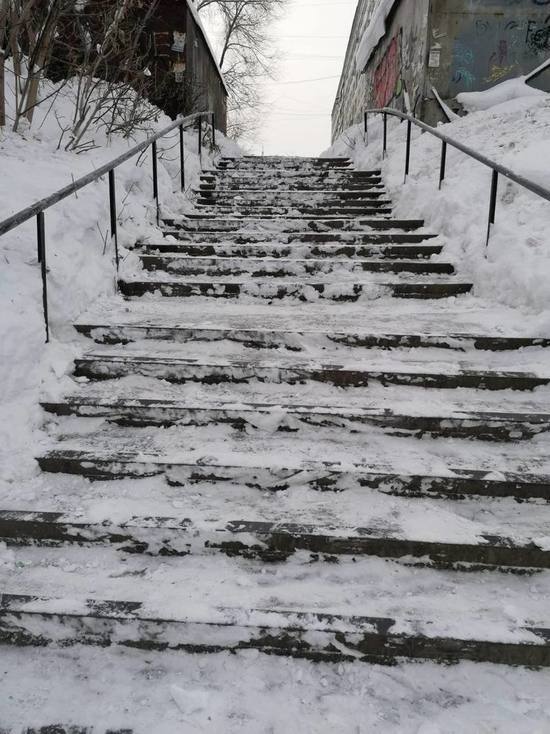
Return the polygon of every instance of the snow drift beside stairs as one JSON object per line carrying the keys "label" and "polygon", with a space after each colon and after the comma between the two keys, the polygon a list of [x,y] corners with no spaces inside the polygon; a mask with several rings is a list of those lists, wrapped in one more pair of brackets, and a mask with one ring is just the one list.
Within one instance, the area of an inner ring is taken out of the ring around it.
{"label": "snow drift beside stairs", "polygon": [[468,112],[485,110],[518,98],[529,96],[545,96],[546,93],[541,90],[531,87],[526,83],[527,77],[523,76],[517,78],[506,80],[485,91],[475,92],[466,92],[458,94],[456,99]]}
{"label": "snow drift beside stairs", "polygon": [[[78,352],[71,323],[97,299],[114,293],[116,280],[113,247],[109,234],[108,183],[105,177],[45,211],[51,344],[46,347],[42,305],[42,285],[36,250],[36,223],[32,220],[0,238],[0,345],[0,401],[2,416],[0,427],[0,479],[9,480],[37,472],[38,468],[33,459],[38,447],[33,443],[32,429],[44,420],[38,403],[41,382],[46,374],[55,379],[70,370],[72,357]],[[94,134],[95,149],[77,154],[58,149],[61,121],[71,115],[69,96],[56,97],[54,109],[46,116],[49,103],[36,109],[33,126],[18,134],[0,130],[0,221],[114,158],[147,136],[145,130],[130,141],[114,135],[109,141],[101,134]],[[148,235],[163,238],[155,224],[150,156],[148,152],[127,162],[116,171],[121,272],[134,271],[140,265],[130,248],[140,236]],[[163,212],[167,215],[191,207],[190,201],[179,191],[179,152],[176,146],[178,133],[174,131],[168,138],[159,141],[159,188]],[[185,132],[187,187],[195,185],[199,172],[196,130]],[[218,132],[217,141],[227,155],[239,155],[239,149]],[[159,111],[157,122],[153,123],[149,132],[168,126],[171,120]]]}
{"label": "snow drift beside stairs", "polygon": [[[403,186],[406,127],[395,118],[390,118],[388,141],[389,156],[382,162],[382,119],[370,116],[368,145],[361,125],[349,128],[324,155],[349,155],[361,171],[382,166],[384,180],[398,217],[425,219],[427,230],[441,235],[445,249],[440,258],[454,262],[460,277],[473,280],[476,295],[539,315],[542,328],[550,332],[550,203],[500,176],[499,183],[496,218],[487,250],[485,246],[489,205],[491,170],[453,148],[448,149],[446,178],[441,191],[438,190],[441,143],[438,139],[414,127],[410,175]],[[440,126],[439,130],[550,190],[550,94],[515,99]]]}

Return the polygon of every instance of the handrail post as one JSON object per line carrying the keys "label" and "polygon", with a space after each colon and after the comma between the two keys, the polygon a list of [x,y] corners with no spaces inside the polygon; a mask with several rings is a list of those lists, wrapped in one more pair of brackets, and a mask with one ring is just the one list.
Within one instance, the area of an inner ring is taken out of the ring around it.
{"label": "handrail post", "polygon": [[153,140],[152,145],[152,160],[153,182],[153,195],[156,205],[156,218],[157,226],[160,222],[159,194],[158,187],[158,171],[157,148],[157,142]]}
{"label": "handrail post", "polygon": [[46,343],[49,343],[49,325],[48,310],[47,287],[46,247],[45,238],[45,219],[44,212],[40,211],[37,215],[37,238],[38,260],[41,265],[42,291],[44,322],[45,320]]}
{"label": "handrail post", "polygon": [[383,158],[384,160],[387,154],[387,114],[385,111],[383,114]]}
{"label": "handrail post", "polygon": [[201,169],[202,169],[202,114],[200,114],[198,120],[198,149],[199,161]]}
{"label": "handrail post", "polygon": [[498,171],[493,169],[491,185],[490,203],[487,233],[486,246],[488,246],[490,237],[491,229],[495,222],[496,204],[497,200],[498,180]]}
{"label": "handrail post", "polygon": [[115,177],[115,173],[114,169],[111,169],[108,174],[109,188],[110,221],[111,239],[114,243],[116,267],[117,273],[119,269],[119,259],[118,242],[117,223],[116,200]]}
{"label": "handrail post", "polygon": [[446,165],[447,149],[447,145],[446,141],[442,141],[441,154],[440,171],[439,186],[439,190],[441,190],[443,181],[444,181],[446,173]]}
{"label": "handrail post", "polygon": [[369,112],[365,111],[364,116],[364,126],[365,142],[367,146],[368,144],[368,113]]}
{"label": "handrail post", "polygon": [[409,119],[407,122],[407,134],[406,147],[405,166],[404,183],[406,183],[407,178],[409,174],[410,166],[411,141],[412,133],[412,124]]}
{"label": "handrail post", "polygon": [[212,112],[211,118],[212,132],[212,149],[214,150],[216,146],[216,137],[215,118],[216,120],[215,112]]}
{"label": "handrail post", "polygon": [[180,164],[180,172],[181,192],[185,191],[185,184],[184,151],[184,134],[183,125],[179,125],[179,142]]}

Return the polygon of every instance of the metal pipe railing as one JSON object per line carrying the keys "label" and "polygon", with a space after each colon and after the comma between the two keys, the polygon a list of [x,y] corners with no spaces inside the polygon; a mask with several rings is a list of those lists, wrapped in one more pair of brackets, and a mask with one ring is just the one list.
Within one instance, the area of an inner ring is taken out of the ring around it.
{"label": "metal pipe railing", "polygon": [[550,190],[520,175],[503,165],[492,160],[460,142],[446,135],[439,130],[409,115],[391,108],[367,109],[364,114],[364,126],[365,134],[368,135],[368,114],[383,114],[383,137],[382,148],[383,158],[387,156],[388,147],[387,124],[389,116],[396,117],[402,121],[407,121],[407,137],[405,155],[405,182],[409,174],[412,140],[411,130],[413,124],[426,132],[442,141],[440,163],[439,189],[441,189],[446,173],[447,147],[451,146],[484,165],[492,170],[489,210],[486,245],[488,245],[491,231],[496,219],[496,212],[498,181],[501,175],[549,202],[550,200]]}
{"label": "metal pipe railing", "polygon": [[203,125],[203,118],[210,122],[212,129],[212,150],[215,146],[215,112],[208,111],[187,116],[180,116],[171,124],[159,132],[149,137],[144,141],[135,145],[123,154],[95,170],[0,222],[0,236],[13,230],[36,216],[37,248],[38,261],[41,265],[41,271],[46,342],[49,341],[45,222],[45,211],[54,205],[108,174],[110,225],[111,240],[114,246],[116,271],[119,267],[119,260],[117,226],[115,169],[151,146],[152,159],[153,193],[156,209],[156,222],[160,223],[160,209],[158,179],[158,160],[157,141],[176,129],[179,129],[179,143],[180,181],[181,191],[185,190],[185,178],[184,163],[185,155],[183,130],[193,123],[198,122],[198,150],[202,169]]}

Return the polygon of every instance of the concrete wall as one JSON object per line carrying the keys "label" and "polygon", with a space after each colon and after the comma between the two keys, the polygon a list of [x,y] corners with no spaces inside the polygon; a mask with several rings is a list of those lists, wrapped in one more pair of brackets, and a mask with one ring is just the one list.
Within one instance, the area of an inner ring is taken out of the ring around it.
{"label": "concrete wall", "polygon": [[359,44],[378,0],[358,0],[358,3],[349,39],[342,72],[332,114],[332,140],[337,137],[347,128],[361,120],[366,98],[366,81],[362,70],[357,67],[355,59]]}
{"label": "concrete wall", "polygon": [[[333,141],[345,128],[362,121],[364,108],[371,107],[394,106],[405,111],[405,90],[409,95],[411,108],[418,111],[424,94],[425,70],[425,60],[427,53],[427,43],[429,0],[400,0],[386,21],[387,33],[374,52],[365,70],[355,68],[353,63],[362,32],[366,26],[364,10],[361,17],[356,17],[333,114]],[[370,3],[369,18],[376,3]]]}
{"label": "concrete wall", "polygon": [[[353,68],[347,57],[333,114],[333,140],[347,126],[361,121],[363,108],[392,106],[405,111],[405,90],[409,95],[411,107],[417,115],[432,125],[443,118],[442,112],[432,93],[432,85],[451,107],[456,107],[455,97],[459,92],[484,90],[499,82],[531,71],[550,55],[550,0],[399,0],[386,22],[387,31],[368,63],[363,74]],[[533,85],[550,92],[550,70],[533,80]],[[359,28],[362,19],[356,16],[354,31]]]}
{"label": "concrete wall", "polygon": [[410,101],[410,108],[420,115],[422,101],[425,91],[425,60],[427,55],[429,0],[401,0],[386,21],[386,34],[379,44],[369,62],[365,71],[366,85],[366,106],[371,107],[391,106],[406,112],[406,94]]}

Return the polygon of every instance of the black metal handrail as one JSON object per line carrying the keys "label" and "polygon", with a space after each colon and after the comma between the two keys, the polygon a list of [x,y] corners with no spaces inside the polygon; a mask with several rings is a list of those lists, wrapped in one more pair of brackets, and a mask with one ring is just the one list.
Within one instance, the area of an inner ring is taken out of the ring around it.
{"label": "black metal handrail", "polygon": [[453,147],[491,169],[492,173],[486,245],[488,245],[492,226],[495,222],[498,184],[498,177],[501,175],[546,200],[550,202],[550,190],[516,173],[507,167],[492,160],[473,149],[459,142],[412,116],[391,108],[367,109],[364,114],[364,129],[368,137],[368,114],[383,114],[383,158],[387,153],[388,147],[387,126],[388,116],[396,117],[407,122],[407,135],[405,157],[405,182],[409,174],[411,150],[412,130],[412,124],[442,141],[440,166],[439,186],[440,190],[445,177],[446,171],[447,146]]}
{"label": "black metal handrail", "polygon": [[118,273],[119,263],[117,224],[115,169],[131,158],[151,147],[153,180],[153,198],[155,202],[157,225],[160,220],[160,210],[158,180],[158,160],[157,141],[176,129],[179,129],[179,145],[180,181],[181,191],[185,190],[184,139],[183,130],[198,120],[198,153],[202,166],[203,128],[203,119],[209,120],[212,130],[212,148],[215,148],[215,112],[208,111],[187,116],[180,116],[167,127],[134,146],[116,158],[50,195],[38,201],[0,222],[0,237],[36,216],[37,232],[37,247],[38,261],[41,265],[41,271],[43,291],[43,305],[46,335],[46,342],[49,341],[45,224],[45,210],[108,174],[110,215],[110,229],[111,239],[114,243],[116,268]]}

